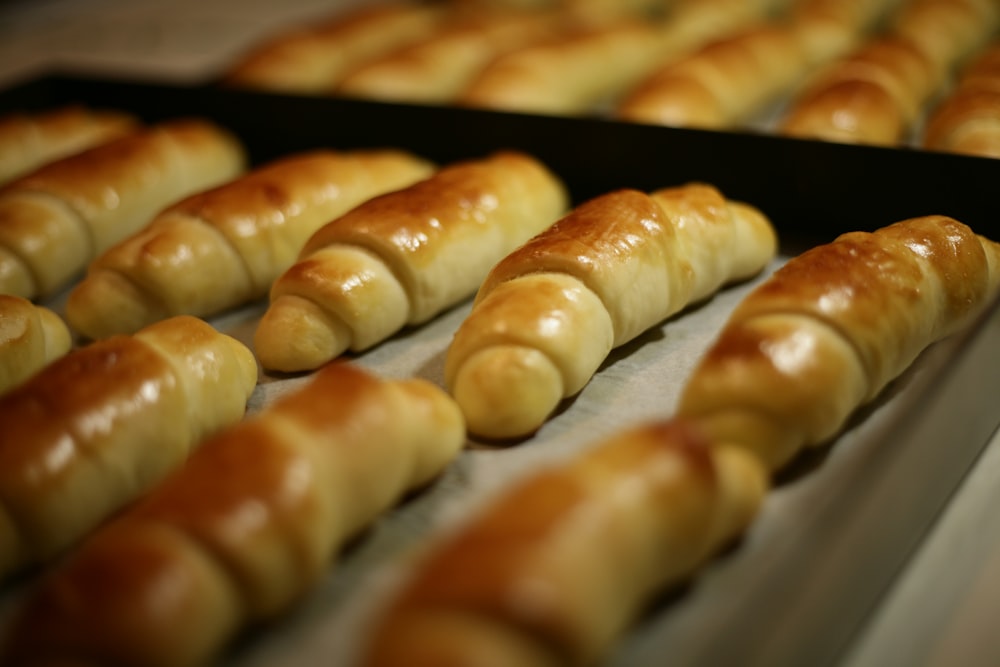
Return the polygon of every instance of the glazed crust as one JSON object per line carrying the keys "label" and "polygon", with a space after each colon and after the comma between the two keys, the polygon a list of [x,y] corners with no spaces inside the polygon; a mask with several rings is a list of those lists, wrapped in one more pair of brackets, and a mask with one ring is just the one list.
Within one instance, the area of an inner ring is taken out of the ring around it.
{"label": "glazed crust", "polygon": [[208,317],[266,296],[274,280],[291,265],[309,236],[325,223],[373,196],[409,185],[433,172],[433,164],[407,153],[393,150],[343,152],[320,150],[283,157],[226,184],[193,195],[159,213],[150,224],[100,255],[90,264],[86,277],[71,291],[66,307],[67,319],[76,331],[94,339],[121,333],[131,333],[159,319],[181,314]]}
{"label": "glazed crust", "polygon": [[737,127],[751,120],[768,104],[787,91],[808,71],[812,64],[797,34],[791,27],[763,24],[747,28],[709,43],[687,56],[659,68],[628,93],[617,106],[615,113],[620,119],[660,125],[722,129]]}
{"label": "glazed crust", "polygon": [[778,131],[790,136],[848,143],[883,145],[898,145],[906,138],[928,98],[938,85],[934,65],[927,55],[909,40],[893,35],[885,35],[867,41],[849,54],[823,67],[809,78],[779,121]]}
{"label": "glazed crust", "polygon": [[728,201],[715,187],[695,183],[646,194],[632,189],[615,191],[586,202],[501,260],[488,274],[477,294],[471,313],[456,331],[445,361],[445,383],[464,409],[471,432],[490,439],[523,437],[540,427],[562,399],[575,394],[584,387],[613,348],[621,346],[691,304],[709,297],[726,283],[747,279],[761,270],[776,255],[776,234],[763,214],[746,204]]}
{"label": "glazed crust", "polygon": [[553,114],[580,114],[591,113],[623,93],[648,74],[665,52],[667,41],[656,26],[644,21],[620,20],[596,26],[581,28],[564,35],[499,56],[488,64],[468,85],[455,102],[463,106],[522,112]]}
{"label": "glazed crust", "polygon": [[1000,157],[1000,42],[985,49],[959,71],[957,83],[930,112],[923,130],[923,144],[927,149],[987,157]]}
{"label": "glazed crust", "polygon": [[[17,619],[6,652],[20,664],[51,664],[56,661],[170,666],[208,664],[243,626],[263,621],[285,611],[315,585],[343,543],[409,492],[434,480],[464,445],[464,428],[459,410],[442,390],[423,380],[384,381],[352,365],[336,362],[314,373],[306,384],[276,400],[264,410],[202,443],[187,463],[135,507],[95,534],[36,590]],[[171,583],[171,596],[161,595],[164,581]]]}
{"label": "glazed crust", "polygon": [[692,576],[697,568],[751,524],[767,488],[766,473],[753,458],[736,449],[714,448],[695,430],[675,420],[641,425],[618,431],[584,451],[526,476],[470,512],[467,520],[444,532],[407,574],[400,587],[377,616],[361,664],[367,667],[491,664],[495,665],[596,665],[611,644],[653,596]]}
{"label": "glazed crust", "polygon": [[142,123],[130,114],[114,110],[92,109],[75,105],[34,112],[11,113],[0,118],[0,185],[25,175],[45,164],[138,130]]}
{"label": "glazed crust", "polygon": [[926,347],[958,330],[984,309],[996,295],[1000,281],[1000,245],[973,233],[967,226],[941,215],[905,220],[872,233],[852,232],[790,260],[737,307],[718,337],[696,367],[681,394],[678,413],[707,423],[714,440],[744,446],[758,454],[772,470],[782,466],[804,447],[823,443],[836,434],[856,408],[878,396],[888,383],[904,371]]}
{"label": "glazed crust", "polygon": [[257,381],[257,364],[248,348],[193,317],[167,319],[130,336],[117,336],[67,353],[0,398],[0,419],[4,424],[4,437],[0,445],[0,496],[3,528],[0,532],[0,572],[7,574],[22,566],[46,562],[80,539],[113,513],[136,498],[184,460],[202,438],[241,418]]}
{"label": "glazed crust", "polygon": [[224,82],[231,86],[283,92],[329,92],[349,73],[363,64],[430,35],[444,19],[446,13],[430,4],[412,3],[389,3],[370,7],[363,6],[345,14],[341,13],[314,25],[291,29],[263,41],[255,46],[229,67],[222,77]]}
{"label": "glazed crust", "polygon": [[0,294],[0,395],[27,379],[50,362],[69,351],[73,342],[67,325],[53,310],[35,304],[21,297]]}
{"label": "glazed crust", "polygon": [[363,64],[346,75],[335,87],[336,93],[377,100],[440,104],[452,102],[491,61],[499,56],[555,36],[559,29],[558,15],[553,12],[531,11],[490,12],[480,11],[469,17],[454,19],[421,40]]}
{"label": "glazed crust", "polygon": [[229,132],[207,121],[192,118],[170,121],[118,139],[47,165],[0,189],[0,291],[30,298],[49,296],[67,285],[93,258],[150,222],[159,210],[185,196],[235,178],[245,167],[244,147]]}
{"label": "glazed crust", "polygon": [[271,302],[255,333],[255,349],[265,368],[290,371],[312,369],[349,349],[357,351],[373,346],[407,325],[419,325],[474,294],[489,268],[508,252],[547,226],[565,212],[568,197],[563,183],[538,161],[520,152],[500,152],[482,159],[464,161],[444,167],[429,178],[410,187],[372,199],[320,228],[305,245],[298,261],[273,284]]}

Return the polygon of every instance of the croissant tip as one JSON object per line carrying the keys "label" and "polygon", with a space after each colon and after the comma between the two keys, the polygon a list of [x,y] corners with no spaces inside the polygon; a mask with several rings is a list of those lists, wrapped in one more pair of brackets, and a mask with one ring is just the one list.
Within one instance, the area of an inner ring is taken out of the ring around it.
{"label": "croissant tip", "polygon": [[257,357],[265,369],[282,372],[296,372],[313,370],[337,357],[348,348],[350,340],[346,327],[325,314],[313,303],[299,297],[280,297],[272,303],[258,325],[254,338],[254,345]]}

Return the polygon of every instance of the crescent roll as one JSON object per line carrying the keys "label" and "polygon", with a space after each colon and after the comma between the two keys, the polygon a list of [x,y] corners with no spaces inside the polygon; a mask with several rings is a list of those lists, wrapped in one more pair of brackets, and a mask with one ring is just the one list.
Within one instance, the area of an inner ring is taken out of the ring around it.
{"label": "crescent roll", "polygon": [[987,157],[1000,157],[1000,42],[996,42],[981,52],[961,69],[954,87],[929,113],[924,125],[922,142],[924,147],[933,150]]}
{"label": "crescent roll", "polygon": [[576,394],[586,385],[610,352],[694,302],[704,299],[728,282],[745,279],[759,272],[776,255],[776,232],[762,213],[747,204],[729,201],[713,186],[696,183],[646,194],[630,189],[615,191],[585,203],[500,261],[491,271],[476,295],[472,311],[456,332],[446,356],[444,381],[464,411],[470,432],[486,438],[499,439],[525,436],[541,426],[562,399]]}
{"label": "crescent roll", "polygon": [[242,417],[257,380],[257,365],[248,347],[193,317],[183,316],[162,321],[130,336],[117,336],[68,352],[0,398],[0,527],[0,576],[19,568],[47,561],[83,537],[114,512],[141,495],[182,462],[201,439]]}
{"label": "crescent roll", "polygon": [[0,294],[0,395],[28,378],[50,362],[68,352],[72,345],[72,338],[65,322],[53,311],[21,297]]}
{"label": "crescent roll", "polygon": [[935,65],[939,82],[950,76],[953,69],[984,46],[1000,26],[1000,7],[992,0],[911,0],[902,4],[894,16],[890,18],[890,29],[892,33],[910,40],[924,52]]}
{"label": "crescent roll", "polygon": [[553,36],[557,31],[557,14],[553,12],[529,11],[481,11],[472,13],[471,17],[456,19],[421,40],[366,63],[346,75],[334,88],[337,93],[356,97],[397,102],[436,104],[450,103],[490,61],[501,55]]}
{"label": "crescent roll", "polygon": [[560,667],[599,664],[612,644],[655,596],[693,577],[700,566],[743,533],[759,509],[768,485],[766,470],[751,456],[737,448],[715,447],[688,424],[666,421],[631,427],[604,439],[582,453],[530,475],[473,511],[467,520],[442,536],[416,563],[395,594],[377,614],[360,663],[363,667],[438,667],[442,665],[489,665],[499,667]]}
{"label": "crescent roll", "polygon": [[313,369],[348,350],[366,350],[406,327],[425,323],[441,312],[472,296],[493,263],[564,214],[569,199],[563,182],[535,158],[515,151],[502,151],[483,158],[458,162],[444,167],[429,178],[404,189],[373,198],[320,228],[307,242],[297,262],[276,280],[270,292],[270,305],[260,321],[254,337],[255,352],[265,368],[287,372]]}
{"label": "crescent roll", "polygon": [[883,35],[869,40],[850,53],[826,65],[809,77],[777,122],[776,131],[788,136],[844,143],[895,146],[904,141],[938,84],[934,64],[926,54],[910,40],[894,35]]}
{"label": "crescent roll", "polygon": [[185,196],[232,179],[244,169],[245,153],[241,143],[225,129],[200,119],[179,119],[154,126],[46,165],[0,189],[0,292],[31,298],[50,296],[65,286],[99,254],[148,223],[160,209]]}
{"label": "crescent roll", "polygon": [[430,483],[461,450],[465,440],[461,414],[445,392],[425,380],[381,380],[348,363],[333,363],[311,375],[303,386],[287,394],[253,416],[205,441],[185,464],[140,502],[101,529],[48,575],[16,616],[4,653],[15,664],[103,664],[175,666],[210,664],[243,627],[264,622],[288,610],[317,583],[344,542],[402,499],[406,493]]}
{"label": "crescent roll", "polygon": [[431,3],[409,2],[392,2],[369,6],[360,6],[309,25],[290,29],[264,40],[252,48],[223,74],[224,83],[236,87],[293,93],[309,93],[328,92],[349,72],[372,59],[382,56],[431,34],[440,24],[448,13]]}
{"label": "crescent roll", "polygon": [[648,21],[623,19],[570,31],[566,34],[498,56],[479,72],[455,100],[457,105],[506,111],[563,115],[591,113],[632,86],[648,74],[657,61],[665,52],[668,42],[659,27]]}
{"label": "crescent roll", "polygon": [[66,307],[67,320],[76,331],[94,339],[120,333],[131,333],[155,321],[181,313],[207,317],[266,296],[273,281],[292,264],[308,237],[325,223],[375,195],[407,186],[429,175],[434,168],[430,162],[398,150],[344,151],[317,150],[278,159],[226,184],[193,195],[161,211],[149,225],[104,252],[91,263],[84,279],[70,292]]}
{"label": "crescent roll", "polygon": [[891,380],[903,372],[926,347],[958,330],[996,298],[1000,284],[1000,245],[972,232],[966,225],[945,216],[929,216],[905,220],[873,232],[851,232],[791,259],[738,306],[685,385],[679,401],[678,415],[702,422],[715,441],[741,446],[755,453],[770,469],[777,469],[804,447],[823,443],[838,432],[857,408],[875,398]]}
{"label": "crescent roll", "polygon": [[140,121],[127,112],[91,109],[76,104],[42,111],[13,113],[0,117],[0,185],[27,174],[47,163],[111,140],[137,130],[141,127]]}
{"label": "crescent roll", "polygon": [[798,35],[792,28],[776,24],[759,24],[710,42],[693,53],[660,67],[626,94],[614,111],[619,119],[659,125],[721,129],[735,127],[747,122],[805,75],[812,63]]}

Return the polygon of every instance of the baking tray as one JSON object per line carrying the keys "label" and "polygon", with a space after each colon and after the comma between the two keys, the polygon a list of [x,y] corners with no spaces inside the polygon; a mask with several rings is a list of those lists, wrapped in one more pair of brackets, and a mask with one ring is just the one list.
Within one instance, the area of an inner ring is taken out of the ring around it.
{"label": "baking tray", "polygon": [[[26,81],[0,93],[0,112],[44,108],[72,102],[129,110],[150,121],[194,114],[214,119],[240,135],[255,163],[314,147],[400,146],[440,162],[479,156],[504,147],[533,153],[566,180],[575,203],[618,187],[650,189],[702,179],[719,187],[727,196],[756,204],[772,218],[781,238],[781,256],[757,279],[726,289],[613,352],[590,384],[533,437],[511,448],[471,445],[434,485],[400,504],[344,549],[317,590],[286,616],[239,639],[220,664],[236,667],[267,665],[351,665],[371,615],[405,571],[406,556],[518,477],[574,453],[623,426],[671,413],[684,380],[740,298],[791,255],[845,231],[876,228],[903,218],[934,213],[953,215],[987,236],[1000,239],[1000,160],[940,154],[918,150],[849,146],[754,134],[661,128],[588,118],[565,118],[227,90],[213,84],[179,85],[59,71]],[[873,404],[862,409],[838,439],[801,457],[783,473],[744,540],[709,563],[691,582],[658,598],[606,660],[613,667],[650,667],[654,665],[834,665],[838,662],[942,512],[1000,423],[994,400],[1000,389],[1000,305],[994,305],[971,327],[930,349]],[[420,376],[443,385],[443,358],[451,336],[470,307],[466,302],[417,329],[407,330],[351,360],[387,377]],[[249,344],[265,304],[257,303],[211,320],[214,325]],[[263,376],[249,404],[252,413],[300,382],[302,376]],[[9,583],[0,594],[0,624],[32,582],[31,576]],[[61,311],[63,295],[46,304]]]}

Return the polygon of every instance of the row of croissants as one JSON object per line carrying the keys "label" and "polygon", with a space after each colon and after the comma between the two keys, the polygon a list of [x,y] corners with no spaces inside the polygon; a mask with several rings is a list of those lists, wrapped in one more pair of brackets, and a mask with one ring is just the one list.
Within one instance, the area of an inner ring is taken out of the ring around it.
{"label": "row of croissants", "polygon": [[[505,488],[423,552],[373,619],[359,660],[362,665],[589,665],[599,661],[658,593],[687,579],[751,528],[776,474],[806,448],[832,441],[859,407],[871,402],[929,346],[979,318],[1000,293],[1000,245],[940,214],[893,222],[874,232],[850,232],[777,265],[778,237],[766,213],[698,181],[645,192],[624,187],[572,206],[560,176],[531,155],[511,149],[441,165],[401,150],[312,150],[248,168],[243,145],[227,130],[197,117],[147,125],[126,116],[76,108],[54,112],[59,124],[21,117],[20,151],[41,161],[0,187],[0,505],[0,572],[6,578],[31,575],[0,644],[2,665],[209,665],[247,631],[287,614],[312,591],[350,540],[417,490],[432,486],[474,439],[523,442],[596,375],[610,352],[732,284],[759,279],[686,378],[676,411],[649,422],[631,424]],[[422,378],[385,379],[349,360],[408,327],[418,327],[465,300],[472,304],[445,352],[444,387]],[[211,317],[256,301],[267,302],[250,346],[212,327]],[[252,413],[247,410],[262,370],[302,374],[302,384]],[[52,148],[75,124],[111,127],[89,148]],[[66,290],[65,319],[38,304]]]}
{"label": "row of croissants", "polygon": [[392,2],[357,9],[269,35],[232,59],[218,77],[224,85],[273,91],[559,115],[596,115],[623,121],[686,128],[763,131],[786,136],[855,144],[923,147],[936,150],[1000,158],[1000,87],[997,75],[1000,5],[994,0],[661,0],[612,3],[595,0],[532,1],[458,0],[451,2]]}

